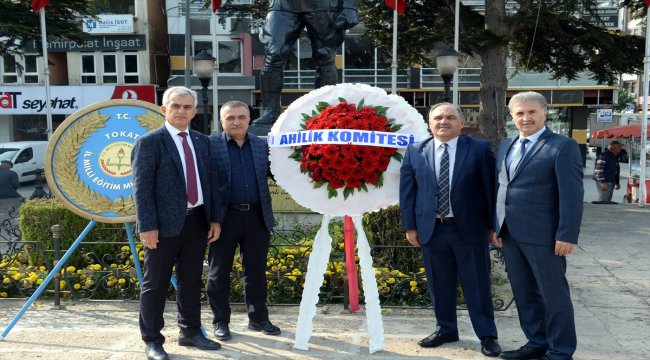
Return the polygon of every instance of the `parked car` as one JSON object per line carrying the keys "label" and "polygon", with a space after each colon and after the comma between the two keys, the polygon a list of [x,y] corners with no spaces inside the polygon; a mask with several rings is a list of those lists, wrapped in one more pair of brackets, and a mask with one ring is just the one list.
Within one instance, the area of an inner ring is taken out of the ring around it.
{"label": "parked car", "polygon": [[21,141],[19,142],[9,142],[0,144],[0,160],[9,160],[14,163],[12,170],[18,174],[20,183],[36,179],[36,171],[43,168],[47,141]]}

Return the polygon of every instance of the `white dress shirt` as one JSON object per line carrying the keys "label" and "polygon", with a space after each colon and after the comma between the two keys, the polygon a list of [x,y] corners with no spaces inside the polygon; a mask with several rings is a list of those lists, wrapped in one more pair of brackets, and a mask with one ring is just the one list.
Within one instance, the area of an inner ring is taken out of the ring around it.
{"label": "white dress shirt", "polygon": [[[173,139],[181,159],[182,163],[183,172],[185,179],[185,184],[187,184],[186,163],[185,154],[182,143],[183,143],[183,138],[178,135],[181,131],[177,129],[173,126],[167,121],[165,121],[165,127],[169,132]],[[188,132],[187,140],[193,155],[195,164],[195,171],[197,182],[198,199],[197,203],[193,205],[188,202],[186,207],[190,208],[202,205],[204,202],[201,182],[198,171],[198,161],[191,137],[189,133],[189,128],[184,132]]]}
{"label": "white dress shirt", "polygon": [[530,136],[526,137],[519,137],[512,146],[506,157],[506,163],[509,167],[512,160],[513,154],[518,152],[521,146],[521,140],[525,138],[530,141],[526,146],[526,152],[528,152],[536,142],[544,131],[547,129],[544,127],[538,131]]}

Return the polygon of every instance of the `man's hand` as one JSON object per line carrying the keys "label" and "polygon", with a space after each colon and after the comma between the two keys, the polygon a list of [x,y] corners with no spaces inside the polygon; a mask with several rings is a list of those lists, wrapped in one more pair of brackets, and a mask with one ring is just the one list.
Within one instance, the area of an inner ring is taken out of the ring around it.
{"label": "man's hand", "polygon": [[159,231],[157,230],[150,230],[152,231],[148,231],[139,233],[140,239],[145,248],[152,249],[152,250],[157,248]]}
{"label": "man's hand", "polygon": [[494,230],[490,230],[489,235],[489,242],[492,243],[499,248],[503,247],[502,246],[502,239],[498,237],[497,236],[495,231]]}
{"label": "man's hand", "polygon": [[620,188],[620,184],[616,184],[615,187],[616,190],[619,190]]}
{"label": "man's hand", "polygon": [[420,247],[420,244],[418,238],[417,230],[407,230],[406,233],[406,237],[410,244],[415,247]]}
{"label": "man's hand", "polygon": [[221,231],[221,226],[219,222],[212,222],[209,230],[208,237],[208,244],[212,243],[219,239]]}
{"label": "man's hand", "polygon": [[565,256],[571,254],[573,250],[575,244],[571,243],[564,242],[559,240],[556,240],[555,249],[555,255],[560,256]]}
{"label": "man's hand", "polygon": [[355,26],[360,23],[360,19],[358,15],[356,10],[349,8],[343,8],[340,13],[336,16],[335,23],[338,28],[342,28],[346,30],[351,28]]}
{"label": "man's hand", "polygon": [[608,186],[606,182],[601,182],[600,184],[600,188],[602,191],[606,191],[608,188]]}

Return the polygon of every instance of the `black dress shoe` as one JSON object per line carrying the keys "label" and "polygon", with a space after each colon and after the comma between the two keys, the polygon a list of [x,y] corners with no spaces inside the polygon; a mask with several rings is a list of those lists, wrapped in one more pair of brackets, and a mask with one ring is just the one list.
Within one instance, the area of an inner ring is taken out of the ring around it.
{"label": "black dress shoe", "polygon": [[219,343],[214,341],[207,338],[201,334],[195,335],[189,337],[180,333],[178,343],[181,346],[185,346],[194,347],[203,350],[218,350],[222,347]]}
{"label": "black dress shoe", "polygon": [[214,336],[218,339],[223,341],[231,339],[231,336],[228,323],[226,322],[219,322],[214,325]]}
{"label": "black dress shoe", "polygon": [[254,320],[249,320],[248,329],[255,331],[261,331],[267,335],[279,335],[281,332],[280,328],[274,325],[268,320],[258,322],[252,321]]}
{"label": "black dress shoe", "polygon": [[481,340],[481,353],[486,356],[490,357],[494,357],[498,356],[501,352],[501,348],[498,342],[496,337],[482,337]]}
{"label": "black dress shoe", "polygon": [[540,360],[550,360],[550,358],[546,356],[542,356],[542,357],[538,359]]}
{"label": "black dress shoe", "polygon": [[421,347],[428,348],[436,347],[441,345],[445,343],[454,342],[459,340],[458,334],[442,334],[435,332],[427,337],[419,341],[418,343]]}
{"label": "black dress shoe", "polygon": [[147,357],[148,360],[168,360],[168,355],[161,344],[153,342],[151,342],[146,344],[145,349],[145,353]]}
{"label": "black dress shoe", "polygon": [[538,359],[546,354],[546,349],[543,348],[539,349],[532,348],[526,345],[525,345],[516,350],[504,351],[500,353],[500,358],[504,359],[521,360],[525,360],[529,359],[534,360]]}

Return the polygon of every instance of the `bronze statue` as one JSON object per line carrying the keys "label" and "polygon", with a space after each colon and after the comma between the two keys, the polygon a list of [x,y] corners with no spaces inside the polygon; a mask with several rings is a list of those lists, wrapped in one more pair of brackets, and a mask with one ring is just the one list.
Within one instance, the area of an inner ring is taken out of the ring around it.
{"label": "bronze statue", "polygon": [[335,63],[336,49],[344,42],[345,30],[353,27],[360,22],[357,12],[358,0],[270,0],[265,26],[261,36],[266,45],[264,66],[261,71],[261,90],[263,111],[260,117],[254,121],[251,127],[251,132],[261,135],[266,135],[281,112],[281,104],[280,100],[283,83],[283,69],[290,53],[305,27],[311,42],[312,56],[316,72],[314,88],[337,83],[337,75]]}

